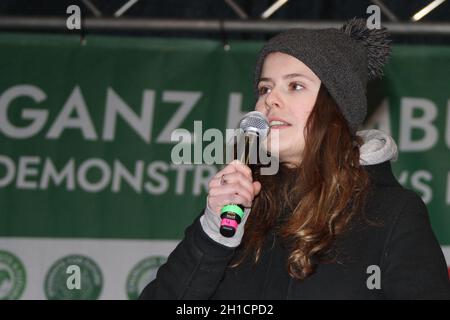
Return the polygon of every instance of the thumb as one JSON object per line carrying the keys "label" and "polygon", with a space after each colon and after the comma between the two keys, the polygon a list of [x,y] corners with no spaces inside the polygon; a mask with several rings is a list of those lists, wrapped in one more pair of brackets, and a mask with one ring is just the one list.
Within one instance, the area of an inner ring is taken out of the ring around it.
{"label": "thumb", "polygon": [[254,183],[253,181],[254,192],[254,196],[258,195],[261,189],[261,183],[257,181],[255,181]]}

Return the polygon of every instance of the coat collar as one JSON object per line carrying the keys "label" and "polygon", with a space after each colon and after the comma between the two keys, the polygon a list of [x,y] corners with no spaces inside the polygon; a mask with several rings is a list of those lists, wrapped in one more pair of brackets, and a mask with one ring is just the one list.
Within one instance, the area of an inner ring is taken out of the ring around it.
{"label": "coat collar", "polygon": [[393,174],[390,161],[386,161],[381,163],[372,165],[367,165],[363,167],[368,173],[371,180],[375,185],[382,186],[394,186],[401,187],[400,183],[397,180]]}

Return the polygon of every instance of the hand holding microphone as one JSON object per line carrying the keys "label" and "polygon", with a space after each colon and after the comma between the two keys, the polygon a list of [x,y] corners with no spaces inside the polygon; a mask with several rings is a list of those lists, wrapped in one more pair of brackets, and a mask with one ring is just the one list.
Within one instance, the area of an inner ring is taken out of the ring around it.
{"label": "hand holding microphone", "polygon": [[244,142],[241,146],[237,145],[237,159],[240,161],[234,161],[228,165],[215,176],[211,181],[209,186],[208,205],[216,214],[220,214],[221,219],[220,232],[224,237],[233,237],[240,222],[244,219],[245,213],[245,207],[250,208],[254,198],[259,192],[261,188],[261,183],[252,181],[252,173],[250,169],[247,165],[250,160],[256,161],[258,142],[267,136],[269,129],[269,125],[266,117],[261,112],[253,111],[244,116],[239,125],[241,133],[240,140]]}
{"label": "hand holding microphone", "polygon": [[245,207],[250,207],[254,198],[259,192],[261,186],[259,182],[253,182],[251,171],[249,167],[236,160],[229,164],[223,169],[216,174],[209,184],[208,205],[214,212],[220,214],[222,208],[226,205],[232,203],[242,205]]}

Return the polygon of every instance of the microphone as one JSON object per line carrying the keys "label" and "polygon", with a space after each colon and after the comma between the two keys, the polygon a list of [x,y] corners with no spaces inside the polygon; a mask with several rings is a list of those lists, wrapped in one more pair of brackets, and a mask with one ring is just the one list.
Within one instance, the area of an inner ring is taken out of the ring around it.
{"label": "microphone", "polygon": [[[255,149],[258,145],[258,141],[266,138],[270,129],[268,121],[265,115],[257,111],[253,111],[248,113],[240,120],[239,127],[240,130],[243,135],[244,141],[243,148],[239,148],[239,143],[237,147],[237,159],[247,165],[254,155],[258,155]],[[221,210],[221,220],[220,233],[225,237],[233,237],[235,234],[238,226],[244,217],[245,214],[243,205],[231,204],[226,204]]]}

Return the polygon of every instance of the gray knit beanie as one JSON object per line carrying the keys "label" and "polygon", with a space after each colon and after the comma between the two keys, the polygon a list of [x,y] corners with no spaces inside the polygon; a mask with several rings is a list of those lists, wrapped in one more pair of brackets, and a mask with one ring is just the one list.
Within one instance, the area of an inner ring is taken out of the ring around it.
{"label": "gray knit beanie", "polygon": [[366,27],[366,20],[354,18],[343,25],[342,29],[323,29],[319,30],[299,29],[291,29],[275,36],[266,43],[259,53],[256,65],[254,81],[255,96],[258,97],[258,85],[264,60],[268,54],[275,52],[281,52],[292,56],[300,60],[305,64],[318,76],[341,110],[352,131],[356,131],[363,122],[367,112],[367,102],[366,93],[367,81],[383,76],[383,67],[386,63],[390,55],[390,42],[386,28],[370,29]]}

